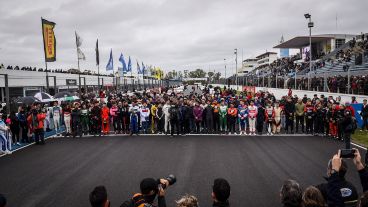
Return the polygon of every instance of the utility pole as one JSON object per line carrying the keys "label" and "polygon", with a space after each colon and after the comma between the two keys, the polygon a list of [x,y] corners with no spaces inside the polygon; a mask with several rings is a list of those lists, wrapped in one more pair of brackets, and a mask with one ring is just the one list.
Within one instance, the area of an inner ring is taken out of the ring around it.
{"label": "utility pole", "polygon": [[236,57],[235,56],[235,60],[236,66],[235,65],[236,69],[235,79],[236,85],[236,90],[238,90],[238,74],[237,59],[238,52],[237,47],[235,50],[234,48],[234,53]]}

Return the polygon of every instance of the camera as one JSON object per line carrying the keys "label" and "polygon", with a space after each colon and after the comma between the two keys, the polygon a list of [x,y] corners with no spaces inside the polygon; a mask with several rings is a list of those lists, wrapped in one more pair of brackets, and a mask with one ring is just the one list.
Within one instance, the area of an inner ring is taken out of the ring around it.
{"label": "camera", "polygon": [[[176,183],[176,179],[175,175],[171,174],[165,178],[162,178],[168,181],[170,186]],[[163,189],[167,189],[165,188],[169,187],[164,184],[160,184],[160,185]]]}
{"label": "camera", "polygon": [[354,158],[355,156],[355,150],[353,149],[341,149],[340,156],[342,158]]}

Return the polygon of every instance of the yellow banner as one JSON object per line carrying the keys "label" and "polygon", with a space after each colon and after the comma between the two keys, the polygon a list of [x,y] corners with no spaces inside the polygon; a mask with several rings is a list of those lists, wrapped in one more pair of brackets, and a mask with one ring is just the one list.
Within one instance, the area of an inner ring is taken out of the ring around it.
{"label": "yellow banner", "polygon": [[56,61],[56,39],[54,33],[54,31],[55,23],[47,21],[48,20],[42,19],[42,28],[44,45],[45,61],[48,62],[52,62]]}

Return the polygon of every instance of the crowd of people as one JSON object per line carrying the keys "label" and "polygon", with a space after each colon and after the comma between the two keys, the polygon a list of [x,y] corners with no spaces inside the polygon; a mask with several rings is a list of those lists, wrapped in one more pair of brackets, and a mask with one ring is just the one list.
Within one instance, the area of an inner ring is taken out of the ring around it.
{"label": "crowd of people", "polygon": [[[359,40],[353,39],[347,43],[347,46],[342,49],[337,50],[328,54],[321,53],[314,58],[316,59],[312,62],[311,71],[309,65],[309,60],[302,60],[300,53],[290,57],[286,57],[278,59],[268,65],[263,65],[256,68],[245,76],[247,77],[241,77],[239,83],[246,83],[246,85],[250,85],[263,87],[286,88],[291,87],[303,90],[326,91],[340,93],[351,93],[355,94],[368,95],[368,80],[367,76],[362,74],[351,76],[349,85],[347,75],[335,75],[329,72],[326,76],[327,80],[326,88],[325,85],[325,81],[323,76],[318,76],[318,69],[325,67],[327,62],[334,66],[341,65],[346,73],[351,66],[351,58],[356,56],[355,61],[357,65],[362,64],[364,59],[368,60],[368,40],[365,34],[359,36]],[[306,75],[308,72],[312,72],[310,78]],[[297,75],[297,79],[295,84],[295,72]]]}
{"label": "crowd of people", "polygon": [[[244,91],[238,94],[234,90],[215,88],[206,88],[202,91],[196,87],[188,88],[183,92],[179,92],[174,88],[160,88],[141,93],[136,93],[129,96],[125,93],[119,93],[101,92],[99,98],[88,99],[85,95],[80,101],[60,103],[56,101],[49,104],[36,103],[28,106],[19,106],[18,111],[13,111],[8,115],[0,114],[0,131],[2,139],[2,151],[9,153],[12,144],[28,143],[34,141],[38,144],[44,144],[44,132],[55,130],[57,135],[77,137],[87,135],[102,136],[110,133],[119,134],[153,134],[180,135],[205,133],[210,134],[272,135],[282,133],[292,134],[297,133],[304,133],[329,137],[350,142],[350,135],[357,126],[354,108],[349,104],[357,103],[354,96],[350,102],[342,103],[340,97],[327,97],[314,95],[314,97],[302,97],[292,96],[292,92],[278,100],[270,92],[261,92],[253,93]],[[367,129],[368,105],[365,99],[360,115],[365,122],[360,128]]]}
{"label": "crowd of people", "polygon": [[[281,187],[280,194],[280,201],[282,206],[287,207],[354,207],[368,207],[368,171],[365,164],[358,149],[353,149],[353,153],[352,159],[360,179],[360,182],[364,193],[360,196],[356,187],[344,177],[348,170],[347,164],[348,160],[342,158],[341,149],[328,161],[326,181],[328,182],[315,185],[311,185],[304,189],[301,186],[296,180],[285,180]],[[167,187],[173,184],[170,180],[164,179],[144,178],[140,184],[140,193],[133,194],[132,198],[124,202],[119,207],[125,207],[144,206],[153,207],[157,196],[157,207],[166,207],[165,192]],[[218,178],[213,181],[211,197],[213,202],[212,207],[229,207],[230,203],[229,199],[231,194],[231,188],[229,182],[223,178]],[[104,186],[98,186],[89,194],[89,200],[92,207],[105,207],[110,206],[107,190]],[[199,207],[199,200],[193,195],[184,195],[176,201],[176,207]]]}

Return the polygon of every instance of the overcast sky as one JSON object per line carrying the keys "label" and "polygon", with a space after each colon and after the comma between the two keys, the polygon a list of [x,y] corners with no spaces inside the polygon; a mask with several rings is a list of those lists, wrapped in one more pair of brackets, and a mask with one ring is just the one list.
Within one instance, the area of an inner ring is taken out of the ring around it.
{"label": "overcast sky", "polygon": [[302,14],[310,12],[315,23],[314,34],[337,33],[358,34],[367,29],[368,13],[368,0],[362,0],[246,0],[67,0],[0,0],[0,63],[15,65],[44,67],[44,59],[41,26],[41,16],[48,20],[56,23],[55,33],[57,40],[57,61],[49,64],[49,68],[59,68],[68,69],[77,67],[77,60],[74,31],[83,38],[82,50],[86,56],[87,60],[81,62],[81,69],[96,69],[94,48],[97,37],[99,39],[100,53],[100,67],[103,71],[107,64],[110,48],[113,50],[115,71],[119,65],[118,59],[122,51],[125,57],[131,56],[135,70],[135,60],[150,65],[160,66],[167,71],[174,69],[178,70],[191,69],[199,67],[218,71],[224,69],[224,58],[227,59],[228,68],[234,69],[234,48],[239,48],[239,60],[247,58],[256,56],[265,51],[278,51],[272,49],[280,40],[282,34],[286,40],[298,35],[308,35],[307,21]]}

